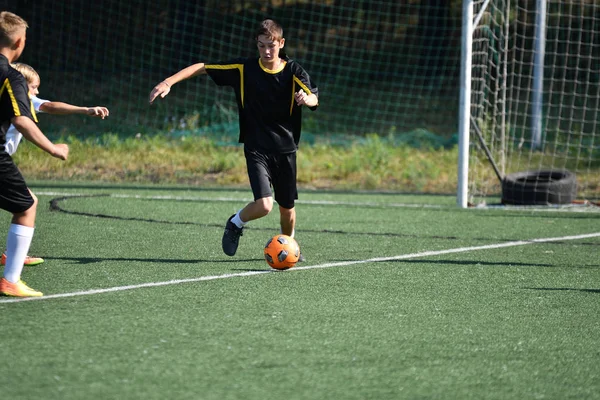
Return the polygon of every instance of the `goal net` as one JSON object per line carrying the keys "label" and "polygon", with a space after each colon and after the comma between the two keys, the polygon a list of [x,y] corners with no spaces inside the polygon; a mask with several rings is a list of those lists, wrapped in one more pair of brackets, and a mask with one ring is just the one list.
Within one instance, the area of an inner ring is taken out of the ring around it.
{"label": "goal net", "polygon": [[470,87],[470,92],[461,96],[466,102],[459,123],[468,134],[468,175],[468,181],[459,182],[459,205],[481,205],[501,202],[505,204],[566,204],[589,201],[597,203],[600,199],[600,178],[596,172],[600,162],[600,48],[600,4],[592,0],[465,0],[463,17],[468,19],[465,28],[472,21],[470,37],[463,36],[463,44],[470,43],[469,51],[463,51],[471,65],[470,72],[463,69],[464,87]]}
{"label": "goal net", "polygon": [[329,138],[337,144],[373,134],[418,146],[451,147],[456,141],[456,129],[460,40],[460,0],[362,1],[318,0],[211,0],[196,2],[185,0],[128,1],[102,0],[36,1],[34,6],[24,0],[9,0],[13,5],[9,9],[23,16],[31,26],[22,60],[39,70],[42,80],[41,95],[77,104],[103,104],[111,109],[111,118],[101,122],[89,119],[43,116],[44,131],[94,136],[101,130],[132,136],[137,134],[212,135],[220,142],[236,141],[238,131],[236,102],[232,92],[218,87],[208,79],[192,79],[177,85],[167,101],[158,101],[150,108],[146,99],[152,87],[166,77],[193,63],[224,61],[258,54],[253,36],[259,22],[266,17],[276,18],[283,25],[286,53],[305,67],[317,84],[323,100],[320,113],[305,113],[303,120],[303,142],[311,138]]}

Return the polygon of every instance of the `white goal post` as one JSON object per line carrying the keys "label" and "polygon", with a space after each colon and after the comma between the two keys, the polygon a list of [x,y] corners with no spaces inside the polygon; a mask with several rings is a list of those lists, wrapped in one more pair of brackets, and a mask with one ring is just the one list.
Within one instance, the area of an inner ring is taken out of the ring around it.
{"label": "white goal post", "polygon": [[598,203],[600,199],[600,79],[600,3],[590,0],[463,0],[460,103],[459,118],[459,153],[457,205],[463,208],[494,203],[527,205],[568,204],[576,202]]}

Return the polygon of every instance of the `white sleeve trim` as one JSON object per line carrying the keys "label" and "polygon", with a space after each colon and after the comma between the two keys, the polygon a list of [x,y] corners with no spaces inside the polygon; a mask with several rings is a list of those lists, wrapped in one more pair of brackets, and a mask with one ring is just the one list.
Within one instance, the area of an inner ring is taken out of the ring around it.
{"label": "white sleeve trim", "polygon": [[31,96],[31,100],[34,107],[34,110],[39,113],[40,112],[44,112],[40,110],[41,105],[51,101],[47,100],[41,99],[36,96]]}

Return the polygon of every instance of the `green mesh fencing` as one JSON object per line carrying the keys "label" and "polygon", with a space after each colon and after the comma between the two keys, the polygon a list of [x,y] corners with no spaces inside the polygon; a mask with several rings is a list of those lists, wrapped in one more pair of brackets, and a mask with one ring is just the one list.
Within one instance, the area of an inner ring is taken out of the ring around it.
{"label": "green mesh fencing", "polygon": [[111,110],[110,118],[104,121],[78,116],[40,116],[42,129],[50,136],[71,134],[82,137],[111,133],[127,136],[139,134],[207,135],[226,143],[237,141],[237,112],[232,90],[218,87],[207,77],[197,77],[176,85],[167,99],[148,106],[148,95],[154,85],[164,78],[193,63],[218,61],[257,54],[252,35],[258,23],[266,17],[273,17],[283,25],[287,54],[302,64],[319,86],[321,106],[317,112],[304,112],[303,141],[325,140],[339,142],[373,133],[383,135],[401,143],[438,147],[454,144],[457,127],[461,13],[460,0],[352,1],[215,1],[159,0],[150,1],[10,0],[7,9],[20,15],[30,23],[27,47],[20,61],[32,65],[41,75],[40,97],[80,105],[105,105]]}

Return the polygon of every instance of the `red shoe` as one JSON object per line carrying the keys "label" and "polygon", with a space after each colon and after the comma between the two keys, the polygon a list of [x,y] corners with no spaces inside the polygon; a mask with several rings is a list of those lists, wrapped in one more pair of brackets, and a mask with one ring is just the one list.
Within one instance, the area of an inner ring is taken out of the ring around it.
{"label": "red shoe", "polygon": [[[27,256],[25,259],[24,265],[29,266],[39,265],[40,264],[44,262],[43,258]],[[7,254],[3,253],[0,261],[1,265],[6,265],[6,255]]]}
{"label": "red shoe", "polygon": [[12,283],[8,281],[4,278],[0,279],[0,293],[6,296],[21,297],[40,297],[44,294],[29,287],[21,279],[16,283]]}

